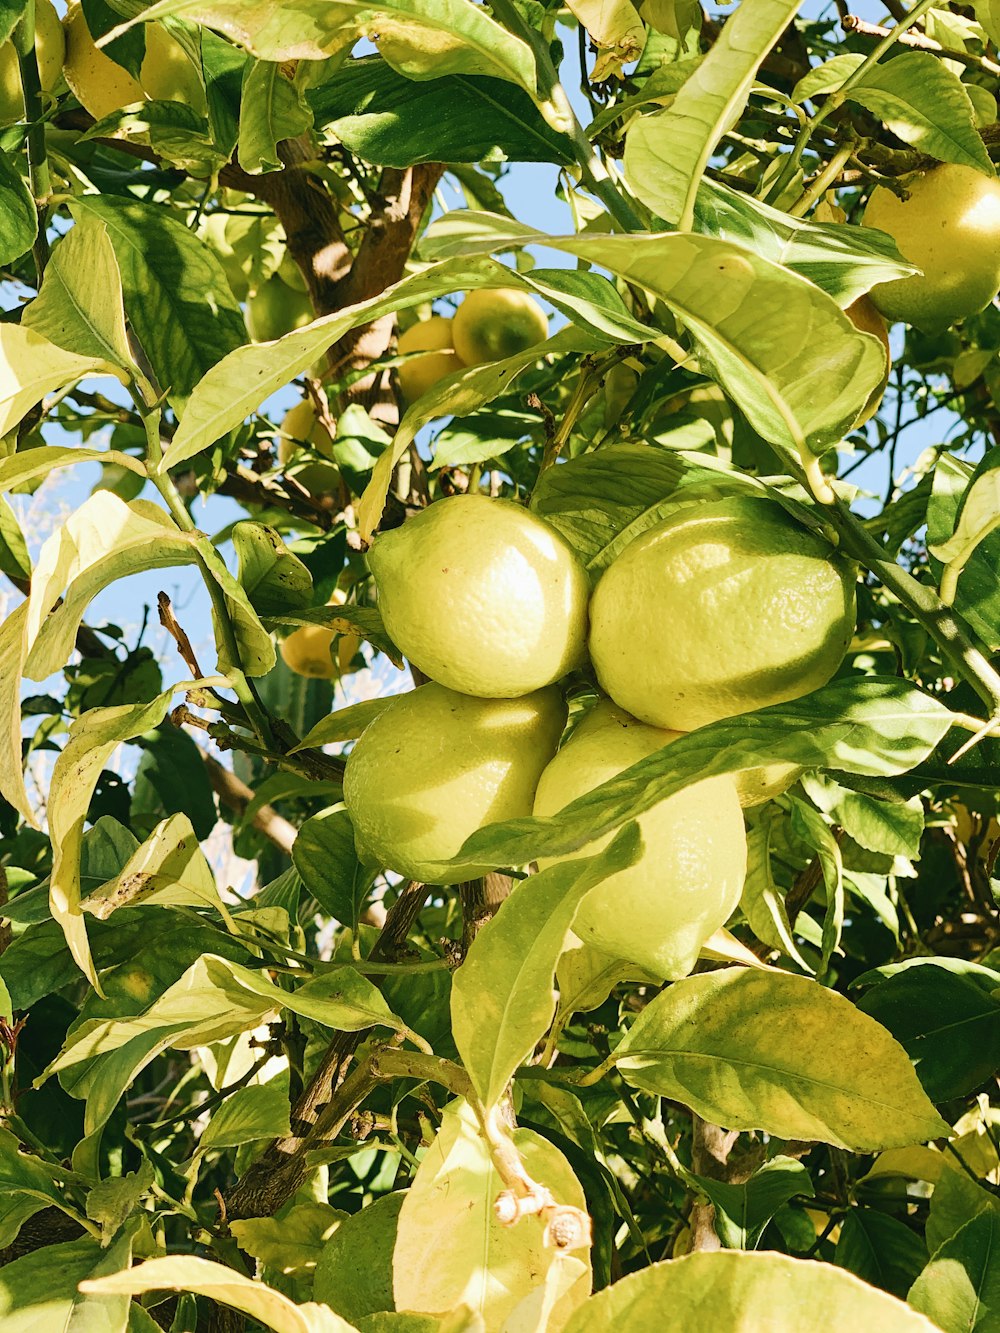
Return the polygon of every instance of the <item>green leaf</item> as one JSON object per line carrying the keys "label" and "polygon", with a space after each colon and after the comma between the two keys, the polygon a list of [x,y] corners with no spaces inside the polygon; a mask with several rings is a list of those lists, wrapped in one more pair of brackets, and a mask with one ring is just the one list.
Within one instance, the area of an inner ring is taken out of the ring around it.
{"label": "green leaf", "polygon": [[153,369],[159,388],[168,393],[173,406],[181,406],[199,381],[223,356],[247,342],[243,315],[231,291],[220,262],[211,249],[166,208],[107,195],[87,195],[76,198],[77,213],[87,210],[104,222],[120,267],[126,314]]}
{"label": "green leaf", "polygon": [[303,562],[289,550],[275,529],[251,520],[245,520],[234,524],[232,537],[238,560],[238,579],[245,590],[254,609],[261,615],[277,615],[286,610],[310,605],[313,589],[312,578]]}
{"label": "green leaf", "polygon": [[[282,613],[265,618],[268,628],[282,628],[306,625],[320,625],[332,629],[337,634],[356,634],[370,643],[380,652],[384,653],[397,668],[403,669],[403,659],[398,649],[388,636],[377,608],[352,604],[333,604],[327,606]],[[350,721],[345,720],[346,725],[354,726],[353,713]],[[322,744],[328,741],[314,741],[309,744]],[[307,748],[306,742],[302,742],[301,748]],[[331,735],[326,740],[337,739]],[[378,701],[363,701],[373,704]],[[347,709],[339,711],[347,714]]]}
{"label": "green leaf", "polygon": [[676,982],[645,1008],[615,1052],[617,1069],[633,1087],[681,1102],[709,1121],[734,1129],[757,1129],[782,1138],[813,1139],[861,1152],[919,1142],[949,1132],[922,1090],[905,1052],[884,1029],[838,994],[807,978],[777,972],[730,968]]}
{"label": "green leaf", "polygon": [[223,590],[239,653],[239,663],[232,662],[225,636],[214,608],[213,615],[219,669],[225,672],[236,666],[252,677],[264,676],[274,667],[277,655],[272,638],[266,630],[241,583],[232,575],[218,551],[209,539],[197,533],[194,538],[199,560]]}
{"label": "green leaf", "polygon": [[910,1056],[928,1096],[937,1103],[967,1094],[989,1080],[1000,1063],[1000,974],[959,959],[929,959],[915,959],[893,968],[863,975],[853,985],[864,990],[857,1007],[887,1028]]}
{"label": "green leaf", "polygon": [[154,1175],[152,1166],[144,1159],[138,1170],[104,1180],[93,1187],[87,1195],[86,1206],[87,1217],[101,1226],[102,1236],[105,1243],[123,1226],[153,1183]]}
{"label": "green leaf", "polygon": [[213,909],[225,914],[212,871],[200,847],[190,820],[186,814],[178,813],[160,822],[143,844],[136,849],[119,873],[90,892],[81,903],[82,909],[105,921],[116,909],[154,904],[162,906],[185,906]]}
{"label": "green leaf", "polygon": [[792,101],[800,103],[839,89],[848,77],[864,63],[866,57],[858,53],[847,53],[835,56],[819,65],[812,68],[797,82],[792,92]]}
{"label": "green leaf", "polygon": [[[34,200],[28,187],[11,158],[0,150],[0,266],[7,267],[32,247],[38,232],[38,218]],[[3,6],[0,4],[0,28],[4,14]]]}
{"label": "green leaf", "polygon": [[292,859],[307,890],[316,900],[323,912],[334,920],[356,931],[361,909],[380,867],[363,864],[356,851],[353,826],[347,811],[341,807],[334,807],[310,817],[302,824],[292,850]]}
{"label": "green leaf", "polygon": [[669,107],[634,122],[627,135],[624,162],[626,181],[639,199],[669,223],[678,223],[681,230],[689,230],[695,195],[709,161],[723,134],[732,127],[745,107],[757,69],[797,13],[798,0],[743,0],[700,65],[694,70]]}
{"label": "green leaf", "polygon": [[1000,1306],[1000,1214],[994,1209],[987,1209],[974,1216],[933,1254],[929,1263],[913,1284],[908,1298],[912,1306],[926,1315],[944,1333],[966,1333],[972,1329],[982,1333],[994,1333],[998,1326],[997,1311]]}
{"label": "green leaf", "polygon": [[1000,1215],[1000,1198],[976,1183],[956,1162],[953,1166],[946,1166],[942,1169],[934,1187],[926,1230],[926,1241],[933,1256],[945,1243],[954,1237],[971,1218],[989,1210]]}
{"label": "green leaf", "polygon": [[992,536],[1000,524],[1000,448],[988,451],[971,476],[967,464],[945,457],[935,470],[932,507],[928,511],[928,550],[946,566],[941,581],[942,600],[958,605],[964,613],[974,611],[976,628],[986,620],[988,642],[992,644],[1000,633],[1000,616],[994,582],[986,577],[986,568],[992,569],[1000,539]]}
{"label": "green leaf", "polygon": [[82,1292],[78,1289],[81,1282],[115,1272],[131,1260],[132,1234],[126,1232],[107,1250],[89,1236],[73,1242],[44,1246],[0,1268],[0,1320],[5,1333],[101,1333],[125,1333],[128,1323],[129,1299],[121,1294]]}
{"label": "green leaf", "polygon": [[475,214],[481,233],[470,241],[466,222],[447,219],[430,227],[421,249],[430,256],[538,244],[570,253],[640,287],[662,300],[690,330],[704,367],[740,407],[756,431],[770,443],[802,452],[818,453],[841,439],[884,374],[884,351],[876,339],[859,334],[831,297],[794,273],[744,249],[708,236],[672,233],[554,238],[517,224],[502,231],[493,226],[490,215]]}
{"label": "green leaf", "polygon": [[29,679],[44,680],[69,660],[83,615],[92,599],[112,582],[138,571],[193,563],[197,558],[197,537],[181,532],[162,508],[142,499],[127,504],[109,491],[100,490],[83,502],[43,545],[33,577],[27,617],[28,653],[24,669]]}
{"label": "green leaf", "polygon": [[327,1308],[311,1303],[297,1305],[279,1292],[220,1264],[191,1256],[171,1256],[149,1260],[133,1268],[82,1283],[82,1289],[88,1293],[137,1295],[156,1290],[178,1290],[200,1295],[242,1311],[277,1333],[352,1333],[352,1327]]}
{"label": "green leaf", "polygon": [[859,845],[871,851],[890,856],[899,856],[915,859],[920,856],[920,843],[924,828],[924,812],[919,796],[906,801],[879,799],[841,787],[831,779],[816,779],[808,777],[802,780],[810,798]]}
{"label": "green leaf", "polygon": [[475,163],[510,159],[519,162],[548,162],[567,164],[573,160],[572,146],[566,137],[549,127],[528,95],[505,81],[457,74],[418,83],[396,72],[382,57],[371,56],[352,60],[307,95],[318,128],[332,130],[340,142],[367,162],[402,168],[424,162]]}
{"label": "green leaf", "polygon": [[845,95],[879,117],[894,135],[921,151],[942,161],[968,166],[992,176],[994,172],[991,160],[977,129],[973,105],[958,75],[939,57],[928,52],[904,51],[890,59],[876,63]]}
{"label": "green leaf", "polygon": [[788,955],[808,974],[814,971],[799,950],[787,912],[783,892],[774,879],[771,862],[771,847],[784,818],[783,812],[769,804],[750,822],[747,833],[748,865],[740,905],[750,927],[758,940]]}
{"label": "green leaf", "polygon": [[834,1262],[867,1282],[903,1299],[927,1260],[927,1248],[920,1236],[898,1219],[874,1208],[854,1207],[843,1220],[835,1251]]}
{"label": "green leaf", "polygon": [[7,1249],[16,1238],[23,1224],[42,1209],[54,1207],[66,1209],[61,1191],[53,1178],[52,1169],[47,1169],[37,1157],[23,1149],[15,1135],[6,1129],[0,1127],[0,1248]]}
{"label": "green leaf", "polygon": [[16,580],[30,581],[32,571],[26,543],[15,513],[5,498],[0,495],[0,572]]}
{"label": "green leaf", "polygon": [[136,371],[126,335],[121,278],[117,261],[104,223],[85,213],[52,250],[38,297],[26,309],[21,323],[65,350],[98,360],[119,371],[125,380]]}
{"label": "green leaf", "polygon": [[115,464],[145,477],[145,471],[141,463],[131,456],[114,450],[105,450],[74,446],[41,445],[0,459],[0,491],[10,490],[24,483],[46,476],[53,470],[79,463],[98,461],[108,464]]}
{"label": "green leaf", "polygon": [[701,182],[696,203],[695,226],[697,230],[747,248],[777,264],[784,265],[829,293],[843,309],[877,284],[912,275],[917,269],[901,256],[894,242],[884,233],[857,225],[847,226],[792,217],[747,194],[737,192],[716,181],[706,179]]}
{"label": "green leaf", "polygon": [[0,0],[0,41],[6,41],[11,35],[15,26],[23,14],[28,0]]}
{"label": "green leaf", "polygon": [[240,166],[251,175],[279,170],[283,165],[277,151],[278,143],[305,133],[312,126],[312,113],[299,88],[283,74],[279,64],[268,61],[257,61],[244,68],[237,157]]}
{"label": "green leaf", "polygon": [[799,1333],[806,1325],[812,1333],[840,1333],[849,1328],[881,1333],[936,1333],[933,1325],[902,1302],[823,1262],[799,1260],[773,1252],[749,1253],[722,1251],[714,1253],[695,1253],[676,1260],[658,1263],[624,1278],[587,1301],[568,1322],[564,1333],[689,1333],[693,1328]]}
{"label": "green leaf", "polygon": [[96,990],[101,990],[92,958],[81,908],[80,876],[80,850],[86,816],[98,777],[118,745],[161,723],[171,702],[172,691],[167,690],[150,703],[89,710],[71,724],[67,741],[53,768],[47,806],[49,828],[54,850],[49,893],[51,915],[60,925],[73,958]]}
{"label": "green leaf", "polygon": [[1000,0],[978,0],[974,6],[976,17],[995,46],[1000,43]]}
{"label": "green leaf", "polygon": [[237,1147],[245,1143],[290,1135],[290,1109],[287,1089],[280,1086],[280,1081],[237,1089],[212,1115],[198,1142],[198,1152]]}
{"label": "green leaf", "polygon": [[520,84],[533,93],[536,81],[534,58],[529,46],[502,27],[471,0],[390,0],[373,9],[368,0],[342,0],[334,7],[320,0],[284,0],[279,9],[267,4],[248,8],[244,0],[161,0],[141,13],[144,22],[173,15],[215,28],[260,59],[281,62],[296,59],[324,59],[366,37],[371,40],[391,66],[410,79],[426,79],[454,73],[489,75]]}
{"label": "green leaf", "polygon": [[406,1197],[404,1190],[380,1197],[344,1220],[325,1245],[317,1262],[314,1280],[314,1297],[354,1324],[370,1314],[394,1309],[392,1283],[392,1261],[400,1210]]}
{"label": "green leaf", "polygon": [[791,797],[793,827],[808,847],[814,847],[820,864],[826,895],[826,907],[822,929],[820,975],[825,979],[829,971],[833,955],[839,951],[845,913],[845,901],[843,879],[843,861],[840,847],[830,826],[822,816],[803,801]]}
{"label": "green leaf", "polygon": [[575,913],[586,892],[605,879],[635,863],[641,854],[642,841],[636,825],[627,825],[607,848],[596,855],[555,865],[519,883],[477,935],[461,967],[454,974],[451,995],[452,1033],[464,1066],[481,1101],[490,1109],[503,1095],[511,1078],[550,1026],[556,1010],[553,982],[556,966]]}
{"label": "green leaf", "polygon": [[691,1179],[715,1207],[715,1230],[722,1244],[729,1249],[754,1250],[768,1223],[780,1208],[794,1197],[812,1197],[815,1191],[808,1171],[801,1162],[780,1155],[763,1164],[745,1183],[735,1184],[692,1175]]}
{"label": "green leaf", "polygon": [[88,375],[108,373],[103,364],[91,357],[84,357],[64,350],[30,328],[0,321],[0,437],[5,436],[17,426],[28,411],[41,401],[45,395],[82,379]]}
{"label": "green leaf", "polygon": [[150,828],[166,817],[182,814],[190,818],[195,836],[199,839],[208,839],[218,819],[215,797],[201,750],[188,732],[171,724],[163,725],[137,739],[142,755],[136,771],[130,808],[132,824],[141,830]]}
{"label": "green leaf", "polygon": [[[278,1217],[263,1217],[231,1221],[230,1229],[240,1248],[267,1268],[285,1275],[304,1276],[311,1280],[329,1240],[349,1218],[347,1214],[319,1201],[302,1201],[283,1209]],[[355,1252],[354,1259],[359,1261],[351,1275],[355,1284],[370,1271]],[[317,1292],[316,1297],[340,1314],[345,1313]],[[388,1271],[391,1258],[391,1247],[383,1270]]]}
{"label": "green leaf", "polygon": [[889,776],[904,772],[924,760],[949,729],[951,714],[941,703],[900,678],[841,679],[799,700],[714,723],[683,736],[572,803],[553,817],[520,819],[498,824],[472,835],[452,864],[518,866],[540,857],[566,855],[638,815],[695,780],[783,761],[807,768],[825,767],[872,776]]}
{"label": "green leaf", "polygon": [[[463,1303],[482,1316],[488,1329],[500,1329],[522,1300],[543,1293],[548,1282],[555,1283],[552,1325],[559,1327],[590,1290],[590,1268],[586,1249],[563,1255],[544,1243],[544,1230],[538,1219],[524,1218],[516,1226],[502,1227],[493,1205],[503,1186],[475,1117],[466,1103],[458,1101],[446,1108],[437,1137],[421,1160],[401,1208],[393,1259],[393,1284],[396,1309],[422,1308],[444,1313]],[[513,1143],[530,1178],[544,1183],[558,1204],[586,1209],[583,1192],[561,1152],[543,1138],[524,1128],[513,1131]],[[521,1327],[537,1328],[537,1317]]]}
{"label": "green leaf", "polygon": [[302,740],[296,750],[315,748],[325,745],[358,738],[366,727],[391,703],[392,696],[384,696],[360,701],[329,714],[318,722]]}

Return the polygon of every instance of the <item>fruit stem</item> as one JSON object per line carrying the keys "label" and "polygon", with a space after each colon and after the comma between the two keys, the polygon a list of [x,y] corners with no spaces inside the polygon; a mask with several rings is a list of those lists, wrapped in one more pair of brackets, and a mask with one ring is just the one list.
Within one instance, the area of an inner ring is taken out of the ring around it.
{"label": "fruit stem", "polygon": [[35,202],[38,219],[38,230],[32,249],[39,286],[42,280],[49,254],[46,227],[47,206],[51,185],[46,153],[42,90],[35,48],[35,0],[27,0],[21,17],[14,29],[12,39],[18,63],[26,123],[29,125],[26,144],[30,189]]}
{"label": "fruit stem", "polygon": [[862,526],[843,501],[838,498],[824,512],[840,536],[843,549],[876,575],[885,587],[896,595],[937,643],[962,677],[966,679],[989,709],[992,718],[1000,717],[1000,677],[975,643],[971,630],[932,588],[920,582],[893,560]]}
{"label": "fruit stem", "polygon": [[788,210],[789,215],[795,217],[803,217],[813,205],[834,182],[856,149],[856,143],[853,139],[841,147],[822,171],[818,174],[796,202]]}

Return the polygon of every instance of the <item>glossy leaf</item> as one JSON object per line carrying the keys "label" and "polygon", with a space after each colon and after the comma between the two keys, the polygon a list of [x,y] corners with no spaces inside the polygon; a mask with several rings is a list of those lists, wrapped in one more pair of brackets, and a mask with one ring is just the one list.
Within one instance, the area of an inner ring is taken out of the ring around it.
{"label": "glossy leaf", "polygon": [[948,1132],[921,1088],[905,1052],[884,1029],[836,993],[807,978],[752,969],[727,969],[676,982],[645,1008],[616,1051],[616,1066],[629,1083],[640,1089],[680,1101],[711,1122],[735,1129],[761,1129],[777,1137],[814,1139],[858,1151],[904,1146]]}
{"label": "glossy leaf", "polygon": [[1000,1211],[988,1209],[975,1215],[937,1250],[910,1290],[908,1299],[913,1307],[926,1315],[944,1333],[966,1333],[975,1329],[982,1333],[992,1333],[998,1326],[997,1308],[1000,1303]]}
{"label": "glossy leaf", "polygon": [[827,1264],[797,1260],[782,1254],[725,1252],[693,1254],[677,1260],[658,1263],[622,1279],[586,1302],[567,1323],[565,1333],[687,1333],[693,1327],[712,1327],[732,1333],[798,1333],[807,1326],[811,1333],[841,1333],[845,1328],[878,1329],[880,1333],[934,1333],[934,1325],[904,1303]]}
{"label": "glossy leaf", "polygon": [[0,323],[0,437],[8,434],[45,395],[82,379],[89,374],[109,372],[100,360],[64,350],[30,328],[8,323]]}
{"label": "glossy leaf", "polygon": [[[17,259],[32,247],[38,231],[38,215],[31,193],[12,159],[6,153],[0,152],[0,265],[7,266]],[[0,4],[0,21],[4,15],[4,7]]]}
{"label": "glossy leaf", "polygon": [[586,893],[605,878],[630,866],[642,855],[638,826],[628,825],[606,849],[592,856],[553,866],[519,883],[477,935],[462,965],[454,975],[451,996],[452,1030],[462,1061],[483,1104],[489,1109],[499,1101],[514,1073],[549,1028],[556,1008],[553,984],[556,965],[575,912]]}
{"label": "glossy leaf", "polygon": [[80,1291],[80,1284],[115,1272],[130,1261],[132,1238],[126,1231],[110,1248],[103,1249],[98,1241],[88,1236],[72,1242],[41,1247],[0,1268],[0,1320],[5,1333],[59,1333],[71,1329],[86,1333],[126,1333],[130,1303],[126,1294],[115,1292]]}
{"label": "glossy leaf", "polygon": [[252,174],[279,170],[282,165],[277,149],[278,143],[305,133],[312,125],[312,115],[300,91],[284,73],[279,64],[268,61],[257,61],[247,67],[243,80],[240,124],[237,156],[241,167]]}

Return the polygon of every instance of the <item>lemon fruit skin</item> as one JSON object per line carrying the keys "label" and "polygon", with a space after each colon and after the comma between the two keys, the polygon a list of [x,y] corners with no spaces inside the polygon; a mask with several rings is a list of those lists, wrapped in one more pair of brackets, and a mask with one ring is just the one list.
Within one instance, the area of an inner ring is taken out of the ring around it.
{"label": "lemon fruit skin", "polygon": [[517,354],[545,340],[548,335],[548,325],[544,314],[536,302],[526,293],[516,289],[479,289],[468,294],[459,306],[453,321],[454,348],[461,360],[469,366],[503,359]]}
{"label": "lemon fruit skin", "polygon": [[584,661],[589,584],[585,572],[561,537],[539,518],[513,502],[481,496],[453,496],[435,503],[402,526],[377,536],[367,558],[377,586],[379,608],[387,632],[405,656],[433,680],[462,693],[490,698],[509,698],[528,693],[558,680]]}
{"label": "lemon fruit skin", "polygon": [[[44,92],[51,92],[60,80],[65,53],[65,40],[62,25],[58,14],[50,0],[37,0],[35,14],[35,50],[41,86]],[[18,62],[12,39],[0,45],[0,125],[8,125],[24,118],[24,109]]]}
{"label": "lemon fruit skin", "polygon": [[70,89],[87,111],[99,120],[125,107],[147,99],[180,101],[200,112],[205,109],[205,95],[196,71],[180,45],[163,26],[149,23],[144,28],[146,48],[139,81],[96,46],[82,9],[74,3],[67,11],[65,22],[65,62],[63,71]]}
{"label": "lemon fruit skin", "polygon": [[830,547],[796,523],[774,501],[739,497],[683,508],[633,541],[602,575],[591,600],[590,652],[600,684],[616,703],[648,724],[686,732],[715,721],[800,697],[830,681],[846,653],[855,624],[855,577],[849,563],[836,559]]}
{"label": "lemon fruit skin", "polygon": [[[572,930],[588,944],[637,964],[661,978],[676,979],[691,973],[704,942],[726,921],[739,902],[746,871],[748,845],[735,781],[726,775],[700,781],[661,802],[637,818],[645,848],[638,863],[607,878],[583,898]],[[593,707],[541,776],[535,798],[534,814],[548,816],[678,738],[678,733],[646,726],[606,700]],[[571,855],[590,855],[604,847],[613,835],[608,834]]]}
{"label": "lemon fruit skin", "polygon": [[354,824],[359,851],[404,876],[431,884],[452,884],[485,873],[488,867],[447,868],[441,864],[457,854],[467,837],[489,823],[529,815],[539,776],[555,752],[567,713],[558,689],[550,687],[516,699],[474,699],[432,682],[393,700],[363,732],[347,762],[343,797]]}
{"label": "lemon fruit skin", "polygon": [[880,382],[873,390],[854,424],[855,429],[866,423],[876,412],[882,400],[892,367],[888,329],[884,319],[875,306],[869,296],[861,296],[843,311],[858,330],[877,338],[882,345],[885,355],[885,372]]}
{"label": "lemon fruit skin", "polygon": [[308,294],[293,290],[275,273],[250,293],[247,302],[247,327],[253,340],[258,343],[271,342],[298,328],[312,322],[315,316]]}
{"label": "lemon fruit skin", "polygon": [[332,679],[337,672],[330,652],[335,636],[334,631],[319,625],[306,625],[297,629],[281,642],[279,649],[282,658],[287,666],[297,675],[315,679]]}
{"label": "lemon fruit skin", "polygon": [[463,368],[465,364],[453,349],[453,320],[440,316],[434,316],[412,326],[399,336],[396,348],[400,354],[427,352],[425,356],[416,356],[400,364],[397,370],[401,392],[408,403],[415,401],[442,378]]}
{"label": "lemon fruit skin", "polygon": [[870,293],[873,303],[890,322],[904,321],[930,333],[987,307],[1000,289],[1000,181],[965,165],[943,164],[906,182],[909,198],[904,201],[883,186],[874,189],[862,219],[863,225],[886,232],[894,239],[901,253],[924,271],[920,274],[875,286]]}

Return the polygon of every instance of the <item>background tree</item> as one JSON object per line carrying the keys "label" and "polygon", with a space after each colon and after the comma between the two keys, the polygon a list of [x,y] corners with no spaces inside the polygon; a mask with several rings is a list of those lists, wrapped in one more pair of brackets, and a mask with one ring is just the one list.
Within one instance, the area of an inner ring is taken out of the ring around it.
{"label": "background tree", "polygon": [[[0,1328],[376,1330],[772,1328],[987,1329],[995,1318],[1000,1018],[996,889],[1000,626],[998,74],[996,8],[891,1],[869,16],[746,0],[726,17],[681,0],[492,1],[130,0],[0,0],[0,488],[0,568],[11,586],[0,634],[0,1183]],[[557,237],[512,215],[504,195],[520,164],[546,164],[573,225]],[[683,590],[684,562],[713,523],[737,591]],[[59,520],[25,499],[53,474],[99,464],[100,482]],[[134,588],[153,588],[169,654],[101,618],[110,598],[135,621]],[[253,872],[238,894],[208,861],[220,818]],[[159,589],[179,567],[204,591],[204,624]]]}

